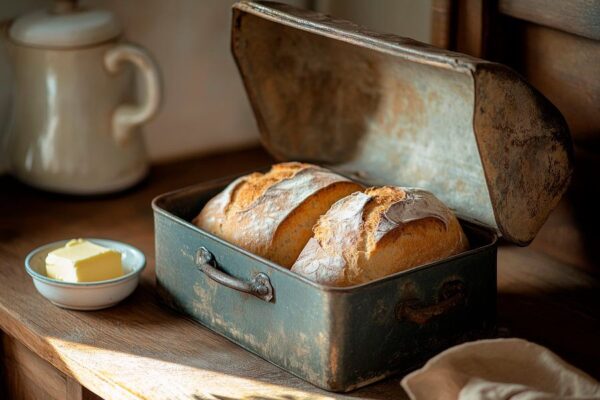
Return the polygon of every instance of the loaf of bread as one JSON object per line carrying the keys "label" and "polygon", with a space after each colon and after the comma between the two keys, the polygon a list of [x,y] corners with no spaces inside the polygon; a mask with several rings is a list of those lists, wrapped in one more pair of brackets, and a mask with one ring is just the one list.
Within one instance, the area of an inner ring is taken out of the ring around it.
{"label": "loaf of bread", "polygon": [[349,286],[370,281],[404,270],[451,256],[468,249],[468,241],[456,217],[445,205],[432,194],[424,190],[385,186],[354,193],[336,202],[318,221],[313,229],[314,233],[290,270],[319,283],[335,286]]}
{"label": "loaf of bread", "polygon": [[326,169],[309,164],[290,162],[274,165],[268,173],[254,173],[235,180],[223,191],[208,202],[193,222],[197,226],[217,236],[289,269],[312,235],[312,229],[319,217],[323,214],[338,200],[354,192],[364,190],[362,186]]}

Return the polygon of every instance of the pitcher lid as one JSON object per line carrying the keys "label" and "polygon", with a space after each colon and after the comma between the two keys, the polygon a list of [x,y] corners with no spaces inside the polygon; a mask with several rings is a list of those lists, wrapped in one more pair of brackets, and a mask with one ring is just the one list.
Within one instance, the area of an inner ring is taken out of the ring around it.
{"label": "pitcher lid", "polygon": [[11,39],[18,43],[31,46],[55,48],[69,48],[87,46],[103,42],[114,38],[121,34],[122,30],[120,25],[113,13],[105,10],[89,9],[80,7],[75,0],[56,0],[51,8],[30,13],[18,18],[11,26],[9,32]]}

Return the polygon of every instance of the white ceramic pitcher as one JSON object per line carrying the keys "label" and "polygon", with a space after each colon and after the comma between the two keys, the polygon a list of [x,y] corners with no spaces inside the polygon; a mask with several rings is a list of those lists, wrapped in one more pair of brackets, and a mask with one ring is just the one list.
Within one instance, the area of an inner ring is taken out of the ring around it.
{"label": "white ceramic pitcher", "polygon": [[[147,172],[148,164],[143,139],[138,128],[156,113],[160,102],[160,81],[157,67],[148,53],[138,46],[121,41],[121,29],[115,17],[108,11],[82,9],[73,1],[56,1],[52,9],[35,12],[17,19],[9,28],[9,52],[13,65],[15,86],[12,120],[9,127],[9,150],[12,171],[20,179],[34,186],[57,192],[80,194],[100,194],[124,189],[141,180]],[[141,76],[143,98],[140,104],[134,104],[133,76],[126,63],[134,64]]]}

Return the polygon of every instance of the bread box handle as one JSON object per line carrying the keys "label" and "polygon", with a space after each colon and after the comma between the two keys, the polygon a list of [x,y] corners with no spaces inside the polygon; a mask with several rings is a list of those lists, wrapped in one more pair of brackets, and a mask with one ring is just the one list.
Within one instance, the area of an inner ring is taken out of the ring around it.
{"label": "bread box handle", "polygon": [[420,301],[415,299],[409,299],[401,301],[396,308],[396,318],[400,321],[410,321],[417,324],[422,325],[426,323],[433,318],[447,313],[465,304],[466,296],[466,289],[464,283],[459,280],[452,280],[444,284],[439,291],[438,301],[436,303],[427,305],[420,304]]}
{"label": "bread box handle", "polygon": [[204,247],[200,247],[196,253],[196,264],[199,270],[201,271],[214,281],[225,286],[238,291],[250,294],[269,303],[273,298],[273,289],[268,276],[262,272],[255,275],[250,281],[246,282],[231,276],[223,272],[210,264],[215,260],[213,254]]}

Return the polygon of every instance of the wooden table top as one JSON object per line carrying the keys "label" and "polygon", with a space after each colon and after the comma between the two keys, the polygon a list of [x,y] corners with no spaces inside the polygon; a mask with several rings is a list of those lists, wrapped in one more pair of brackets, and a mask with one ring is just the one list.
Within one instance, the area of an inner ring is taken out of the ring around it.
{"label": "wooden table top", "polygon": [[[155,295],[153,218],[150,201],[159,194],[203,181],[265,166],[272,161],[261,149],[252,149],[155,166],[145,182],[123,193],[100,197],[81,198],[51,194],[28,188],[8,176],[0,177],[0,329],[17,339],[61,371],[72,376],[93,392],[106,399],[155,399],[178,398],[201,399],[264,398],[268,399],[354,397],[376,399],[405,397],[399,385],[400,377],[394,377],[343,396],[322,391],[242,349],[216,334],[160,305]],[[561,204],[532,246],[526,248],[504,245],[499,249],[498,318],[503,333],[527,338],[547,346],[572,363],[596,377],[600,377],[600,283],[584,257],[560,251],[566,237],[570,248],[578,246],[578,231],[567,223],[571,211],[568,204]],[[130,243],[143,251],[148,259],[148,267],[143,274],[141,285],[131,297],[111,309],[92,312],[74,312],[55,307],[37,293],[23,266],[24,258],[33,248],[52,241],[76,237],[105,237]]]}

